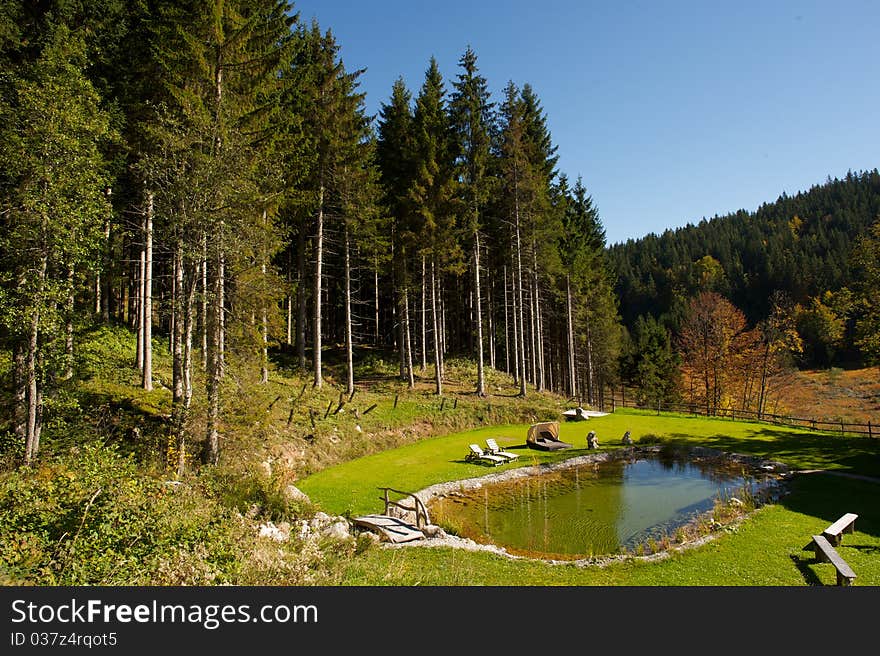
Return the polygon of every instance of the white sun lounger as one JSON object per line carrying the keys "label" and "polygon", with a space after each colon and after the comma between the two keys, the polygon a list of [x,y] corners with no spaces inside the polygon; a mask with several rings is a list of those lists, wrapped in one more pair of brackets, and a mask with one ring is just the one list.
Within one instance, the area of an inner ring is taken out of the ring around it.
{"label": "white sun lounger", "polygon": [[497,443],[497,441],[493,438],[487,438],[486,440],[487,450],[490,454],[500,456],[509,461],[515,460],[520,456],[518,454],[503,450]]}
{"label": "white sun lounger", "polygon": [[507,460],[500,456],[484,452],[477,444],[469,444],[470,452],[466,455],[465,459],[469,461],[484,462],[494,465],[504,464]]}

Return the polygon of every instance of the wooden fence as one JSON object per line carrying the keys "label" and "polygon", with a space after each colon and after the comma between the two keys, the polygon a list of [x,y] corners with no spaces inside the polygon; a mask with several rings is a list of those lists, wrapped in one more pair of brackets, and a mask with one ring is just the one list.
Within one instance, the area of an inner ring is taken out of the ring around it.
{"label": "wooden fence", "polygon": [[618,407],[625,407],[693,415],[710,416],[740,420],[758,421],[778,425],[807,428],[812,430],[854,435],[866,435],[870,437],[880,437],[880,426],[877,422],[855,423],[823,419],[798,417],[768,413],[759,413],[750,410],[722,407],[714,408],[708,413],[705,405],[661,402],[656,407],[636,402],[635,394],[629,395],[625,389],[617,389],[604,392],[600,410],[613,412]]}

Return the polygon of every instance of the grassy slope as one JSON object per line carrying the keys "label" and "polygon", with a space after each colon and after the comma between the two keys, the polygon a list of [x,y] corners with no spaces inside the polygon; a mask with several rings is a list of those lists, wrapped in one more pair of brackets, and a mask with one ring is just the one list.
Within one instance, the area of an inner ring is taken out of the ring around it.
{"label": "grassy slope", "polygon": [[[791,493],[777,504],[764,507],[736,528],[725,530],[708,543],[657,562],[634,561],[604,566],[581,567],[510,559],[491,554],[443,548],[416,547],[372,550],[351,561],[339,581],[345,585],[512,585],[717,586],[739,585],[760,586],[834,585],[835,571],[832,565],[813,563],[812,553],[801,550],[812,534],[819,532],[845,511],[859,514],[855,535],[847,536],[839,551],[858,574],[856,585],[880,585],[880,509],[876,502],[880,484],[825,474],[797,476]],[[560,437],[576,447],[556,454],[522,449],[521,466],[583,454],[587,430],[595,430],[604,448],[615,448],[625,429],[637,440],[648,433],[676,441],[775,458],[797,469],[819,469],[879,476],[878,459],[880,441],[815,433],[762,424],[654,414],[628,410],[584,423],[561,423]],[[386,486],[415,491],[438,481],[463,479],[489,472],[491,468],[462,461],[468,444],[496,435],[502,445],[514,447],[524,443],[526,424],[470,431],[431,439],[324,470],[297,483],[318,505],[333,513],[364,513],[382,510],[376,487]]]}

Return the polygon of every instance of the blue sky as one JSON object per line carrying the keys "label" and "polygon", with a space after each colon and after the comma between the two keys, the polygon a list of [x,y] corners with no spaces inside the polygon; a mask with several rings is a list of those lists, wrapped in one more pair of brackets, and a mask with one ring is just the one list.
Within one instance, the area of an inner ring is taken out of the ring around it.
{"label": "blue sky", "polygon": [[559,156],[558,170],[573,179],[581,176],[599,211],[610,244],[744,209],[751,211],[785,193],[791,195],[832,178],[880,166],[880,4],[877,0],[728,2],[656,2],[547,0],[542,2],[455,0],[438,3],[392,0],[304,0],[293,5],[306,23],[315,17],[322,28],[334,32],[347,70],[367,68],[360,81],[369,114],[375,114],[389,98],[393,82],[401,76],[415,97],[432,55],[436,58],[449,88],[458,73],[458,60],[470,44],[496,102],[508,82],[531,85],[541,100]]}

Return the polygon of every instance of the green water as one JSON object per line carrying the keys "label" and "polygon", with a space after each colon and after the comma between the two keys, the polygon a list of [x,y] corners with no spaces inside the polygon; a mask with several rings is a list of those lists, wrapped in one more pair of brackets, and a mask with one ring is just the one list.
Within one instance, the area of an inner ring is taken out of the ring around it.
{"label": "green water", "polygon": [[756,481],[740,472],[725,471],[700,463],[651,457],[632,461],[617,461],[579,466],[547,474],[495,484],[433,501],[430,508],[433,521],[464,537],[505,547],[509,552],[548,558],[572,558],[620,553],[650,540],[673,535],[676,529],[694,520],[696,516],[712,509],[716,499],[734,497],[747,486],[754,493]]}

